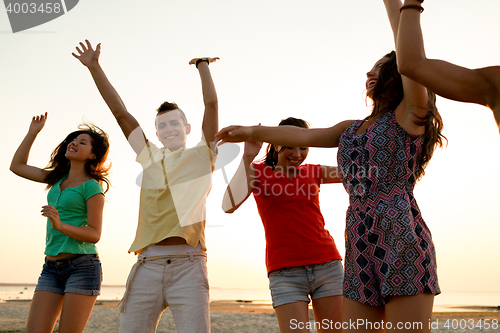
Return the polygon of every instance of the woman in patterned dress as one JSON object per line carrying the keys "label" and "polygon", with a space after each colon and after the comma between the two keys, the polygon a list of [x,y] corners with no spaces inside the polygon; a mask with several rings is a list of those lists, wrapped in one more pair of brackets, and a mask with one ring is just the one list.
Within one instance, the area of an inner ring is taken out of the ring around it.
{"label": "woman in patterned dress", "polygon": [[[399,30],[397,43],[398,63],[400,72],[405,75],[435,92],[439,95],[452,100],[480,104],[488,107],[493,111],[496,123],[500,127],[500,66],[496,66],[474,69],[469,69],[441,60],[426,58],[420,24],[420,10],[416,10],[423,1],[415,0],[405,0],[405,8],[411,10],[401,10],[401,24]],[[399,4],[401,0],[392,0]]]}
{"label": "woman in patterned dress", "polygon": [[[262,141],[284,146],[338,147],[338,162],[341,179],[350,199],[346,220],[346,246],[342,332],[380,332],[403,329],[407,332],[430,332],[429,323],[432,313],[434,295],[440,293],[437,279],[435,252],[430,233],[423,219],[413,194],[414,183],[423,176],[424,170],[436,147],[443,145],[442,121],[435,105],[435,95],[422,86],[398,73],[395,52],[391,52],[379,60],[367,74],[366,88],[368,97],[374,102],[371,114],[363,120],[346,120],[329,128],[307,129],[285,126],[275,127],[253,126],[249,127],[231,126],[224,128],[217,134],[216,139],[229,142],[250,141]],[[388,15],[396,38],[399,18],[399,6],[393,1],[386,3]]]}

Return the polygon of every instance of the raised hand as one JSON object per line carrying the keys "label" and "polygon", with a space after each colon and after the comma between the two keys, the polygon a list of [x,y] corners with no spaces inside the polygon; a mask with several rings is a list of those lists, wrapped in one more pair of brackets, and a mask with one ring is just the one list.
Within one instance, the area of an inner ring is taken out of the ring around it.
{"label": "raised hand", "polygon": [[[244,150],[244,156],[255,158],[258,154],[263,144],[263,142],[257,141],[245,141]],[[259,127],[261,124],[262,123],[259,123]]]}
{"label": "raised hand", "polygon": [[47,113],[46,111],[44,115],[37,116],[33,116],[32,121],[29,128],[29,132],[32,132],[36,134],[40,132],[43,128],[47,118]]}
{"label": "raised hand", "polygon": [[255,158],[258,154],[259,153],[263,143],[262,142],[252,141],[245,141],[244,148],[244,155],[250,157]]}
{"label": "raised hand", "polygon": [[88,67],[93,63],[97,63],[99,58],[100,53],[100,49],[101,43],[97,44],[95,51],[92,47],[91,43],[87,40],[85,40],[86,44],[86,45],[81,42],[79,43],[80,47],[77,46],[76,49],[79,55],[72,53],[73,56],[78,59],[81,63],[87,67]]}
{"label": "raised hand", "polygon": [[200,58],[194,58],[191,60],[189,62],[190,65],[195,65],[197,60],[202,59],[207,59],[209,63],[211,63],[216,62],[214,61],[221,59],[218,57],[212,57],[214,58],[207,57],[204,57]]}

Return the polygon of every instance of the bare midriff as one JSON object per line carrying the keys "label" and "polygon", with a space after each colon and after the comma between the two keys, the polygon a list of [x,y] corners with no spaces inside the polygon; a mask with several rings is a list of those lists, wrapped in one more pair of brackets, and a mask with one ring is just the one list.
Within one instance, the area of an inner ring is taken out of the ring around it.
{"label": "bare midriff", "polygon": [[185,239],[180,237],[169,237],[155,244],[156,245],[166,246],[173,245],[180,245],[187,244],[187,243]]}
{"label": "bare midriff", "polygon": [[52,260],[57,260],[64,259],[77,256],[80,254],[68,253],[60,253],[56,256],[46,256],[47,259]]}

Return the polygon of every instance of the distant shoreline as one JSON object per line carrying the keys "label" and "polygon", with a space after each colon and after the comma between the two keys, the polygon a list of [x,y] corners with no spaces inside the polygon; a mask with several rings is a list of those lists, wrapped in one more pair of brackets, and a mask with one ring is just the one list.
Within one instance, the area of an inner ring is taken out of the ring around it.
{"label": "distant shoreline", "polygon": [[[447,290],[441,292],[444,293],[496,293],[500,293],[500,289],[499,291],[475,291],[455,290]],[[4,283],[0,282],[0,286],[29,286],[33,287],[36,286],[36,283]],[[267,289],[265,288],[229,288],[214,286],[210,286],[210,289],[221,289],[242,290],[256,290]],[[125,288],[125,285],[124,285],[102,284],[102,287],[121,287]]]}
{"label": "distant shoreline", "polygon": [[[28,286],[33,287],[37,285],[36,283],[0,283],[0,287],[3,286],[15,287],[16,286]],[[121,287],[125,288],[125,285],[109,285],[103,284],[102,287]]]}
{"label": "distant shoreline", "polygon": [[[211,300],[210,303],[214,311],[231,312],[246,312],[245,309],[250,308],[254,310],[259,309],[257,312],[271,313],[274,312],[271,304],[253,300]],[[456,311],[451,311],[447,312],[439,311],[433,312],[433,315],[440,316],[447,316],[460,314],[461,315],[467,314],[476,317],[497,315],[500,311],[500,306],[454,306],[449,309],[456,309]],[[18,305],[29,305],[32,299],[8,299],[0,302],[0,304],[7,305],[7,304]],[[114,307],[118,304],[119,300],[101,300],[97,299],[95,306],[98,307]],[[465,310],[470,310],[468,311],[460,311],[460,309]],[[237,308],[243,311],[236,311]]]}
{"label": "distant shoreline", "polygon": [[[210,304],[212,311],[233,312],[245,312],[250,309],[253,310],[248,312],[258,312],[270,313],[274,312],[271,304],[261,303],[258,301],[236,300],[211,300]],[[461,316],[468,315],[476,317],[487,316],[496,316],[500,311],[500,306],[495,307],[489,306],[454,306],[453,309],[457,309],[457,311],[443,312],[433,312],[433,315],[440,316]],[[29,305],[31,301],[30,299],[11,299],[0,302],[0,304],[7,305]],[[97,299],[95,306],[98,307],[104,307],[109,308],[116,307],[119,301],[115,300],[101,300]],[[472,312],[468,312],[458,311],[458,309],[476,310]]]}
{"label": "distant shoreline", "polygon": [[[467,294],[490,294],[486,292],[460,292],[459,297],[454,296],[434,304],[433,313],[451,313],[455,312],[470,313],[486,312],[496,316],[500,316],[499,293],[493,293],[497,296],[484,298],[479,295],[471,303],[470,298]],[[227,289],[218,287],[211,287],[211,303],[227,306],[233,305],[237,305],[241,307],[253,306],[273,312],[270,299],[268,299],[268,290],[260,289],[232,288]],[[33,283],[0,283],[0,294],[0,304],[6,305],[17,304],[29,304],[33,295],[31,295],[37,284]],[[125,285],[108,285],[104,284],[100,295],[97,300],[97,304],[108,304],[119,301],[122,297],[125,289]]]}
{"label": "distant shoreline", "polygon": [[[33,287],[37,285],[36,283],[1,283],[0,281],[0,287],[3,286],[13,286],[11,287],[20,286],[28,286]],[[263,290],[267,288],[230,288],[228,289],[235,290]],[[102,284],[102,287],[121,287],[125,288],[127,286],[125,285],[120,285],[106,284]],[[211,286],[210,289],[227,289],[223,287]]]}
{"label": "distant shoreline", "polygon": [[[1,283],[0,281],[0,287],[3,286],[15,287],[18,286],[25,286],[34,287],[38,284],[34,283]],[[126,285],[120,285],[106,284],[102,284],[102,287],[121,287],[125,289]],[[230,288],[228,289],[241,290],[260,290],[262,289],[254,288]],[[222,287],[211,286],[210,289],[224,289],[226,288]]]}

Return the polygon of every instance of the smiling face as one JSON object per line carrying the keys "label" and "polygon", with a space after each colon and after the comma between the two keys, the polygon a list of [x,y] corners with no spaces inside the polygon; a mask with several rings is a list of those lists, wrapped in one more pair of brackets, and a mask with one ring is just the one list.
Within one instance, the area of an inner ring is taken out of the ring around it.
{"label": "smiling face", "polygon": [[91,159],[95,159],[95,155],[92,151],[92,139],[90,135],[86,134],[80,134],[72,141],[68,144],[66,150],[65,157],[71,161],[80,161],[84,162]]}
{"label": "smiling face", "polygon": [[375,86],[376,85],[380,70],[380,67],[385,63],[390,60],[388,57],[384,57],[375,63],[375,64],[372,69],[368,72],[367,73],[366,90],[367,95],[369,96]]}
{"label": "smiling face", "polygon": [[190,124],[186,124],[182,118],[180,112],[177,110],[171,110],[173,111],[163,112],[158,114],[156,118],[156,133],[158,138],[163,145],[170,150],[173,151],[186,147],[187,136],[190,132],[191,128]]}
{"label": "smiling face", "polygon": [[277,167],[281,167],[285,169],[293,168],[297,168],[303,163],[307,156],[309,151],[309,147],[283,147],[282,151],[278,154],[278,161],[276,165]]}

